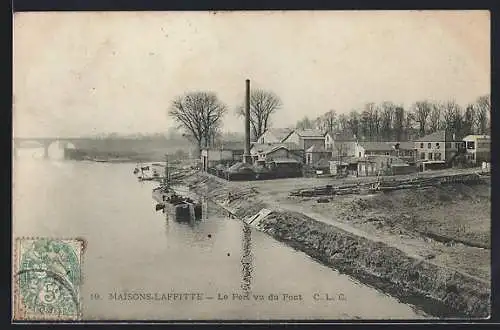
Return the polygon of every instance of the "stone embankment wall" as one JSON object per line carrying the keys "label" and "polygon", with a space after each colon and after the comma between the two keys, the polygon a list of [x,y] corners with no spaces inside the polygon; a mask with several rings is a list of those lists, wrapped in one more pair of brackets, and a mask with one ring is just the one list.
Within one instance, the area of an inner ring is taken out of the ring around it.
{"label": "stone embankment wall", "polygon": [[[259,221],[257,227],[276,239],[286,243],[290,246],[305,253],[319,261],[359,280],[363,283],[377,288],[405,302],[413,304],[436,316],[462,317],[474,317],[481,318],[488,317],[490,312],[490,285],[450,269],[444,268],[423,260],[418,260],[393,247],[358,236],[331,225],[315,220],[300,213],[287,211],[274,211]],[[245,185],[238,185],[238,188],[230,187],[222,181],[204,174],[199,174],[186,179],[187,183],[197,194],[202,194],[237,217],[242,219],[254,215],[267,206],[259,197],[258,191]]]}

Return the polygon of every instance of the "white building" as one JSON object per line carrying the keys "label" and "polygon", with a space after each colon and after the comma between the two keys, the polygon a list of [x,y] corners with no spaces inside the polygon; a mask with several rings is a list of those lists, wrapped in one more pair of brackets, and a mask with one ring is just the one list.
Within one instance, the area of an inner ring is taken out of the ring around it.
{"label": "white building", "polygon": [[490,162],[491,154],[491,137],[488,135],[469,135],[462,139],[465,143],[466,153],[467,160],[474,164],[480,164],[483,162]]}
{"label": "white building", "polygon": [[325,138],[323,133],[317,130],[309,129],[303,130],[295,130],[286,137],[282,142],[289,143],[294,143],[298,145],[304,152],[312,146],[320,147],[324,147],[325,142]]}

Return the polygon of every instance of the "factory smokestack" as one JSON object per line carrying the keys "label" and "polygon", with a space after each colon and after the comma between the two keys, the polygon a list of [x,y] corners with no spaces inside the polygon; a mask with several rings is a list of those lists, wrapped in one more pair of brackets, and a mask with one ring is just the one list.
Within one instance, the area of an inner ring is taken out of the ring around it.
{"label": "factory smokestack", "polygon": [[245,142],[244,149],[243,162],[247,163],[251,163],[250,146],[250,80],[246,78],[246,82],[245,105]]}

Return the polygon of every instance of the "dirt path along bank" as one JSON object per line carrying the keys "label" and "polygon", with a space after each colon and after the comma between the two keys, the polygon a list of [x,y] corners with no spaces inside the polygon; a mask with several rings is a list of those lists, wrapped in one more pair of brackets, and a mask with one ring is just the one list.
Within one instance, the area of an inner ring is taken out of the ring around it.
{"label": "dirt path along bank", "polygon": [[[228,182],[204,173],[200,173],[186,179],[186,183],[198,194],[203,194],[241,219],[255,215],[264,207],[273,211],[256,225],[260,230],[327,265],[409,303],[416,305],[433,315],[447,317],[488,317],[490,312],[489,249],[467,246],[461,243],[448,244],[421,234],[426,231],[438,235],[446,232],[449,238],[460,234],[466,240],[481,242],[489,246],[484,218],[489,215],[489,207],[479,217],[472,234],[466,234],[456,230],[438,211],[440,207],[448,211],[460,213],[457,205],[463,205],[445,197],[424,205],[430,218],[416,227],[417,218],[412,210],[422,217],[426,214],[404,198],[411,199],[416,192],[395,192],[366,196],[339,196],[327,204],[318,204],[314,198],[304,200],[289,197],[283,185],[291,185],[287,181],[249,182]],[[469,190],[469,202],[476,203],[477,210],[483,210],[489,202],[489,194],[484,187],[478,187],[482,195]],[[460,203],[465,195],[450,191],[450,196],[458,196]],[[402,206],[388,204],[387,200],[399,202]],[[371,199],[371,209],[364,205]],[[392,222],[386,219],[402,219]],[[377,217],[385,220],[375,221]]]}

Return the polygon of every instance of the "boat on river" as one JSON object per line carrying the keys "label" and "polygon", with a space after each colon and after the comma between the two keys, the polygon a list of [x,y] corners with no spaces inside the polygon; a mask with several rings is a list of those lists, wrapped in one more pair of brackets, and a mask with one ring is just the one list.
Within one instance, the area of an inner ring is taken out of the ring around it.
{"label": "boat on river", "polygon": [[138,177],[139,181],[150,181],[157,180],[157,181],[161,180],[162,176],[160,174],[161,169],[159,169],[157,164],[137,164],[133,172],[133,173]]}
{"label": "boat on river", "polygon": [[152,195],[153,199],[157,202],[156,207],[156,211],[162,210],[171,218],[179,222],[191,222],[197,220],[201,220],[202,216],[202,206],[199,201],[195,201],[189,197],[182,196],[178,194],[172,189],[162,186],[153,189]]}
{"label": "boat on river", "polygon": [[152,196],[157,203],[155,207],[156,211],[162,210],[171,218],[180,222],[192,222],[196,220],[200,220],[202,217],[202,206],[200,201],[195,201],[189,197],[185,197],[180,195],[170,186],[171,182],[171,171],[169,171],[168,160],[165,165],[165,172],[159,187],[153,189]]}

